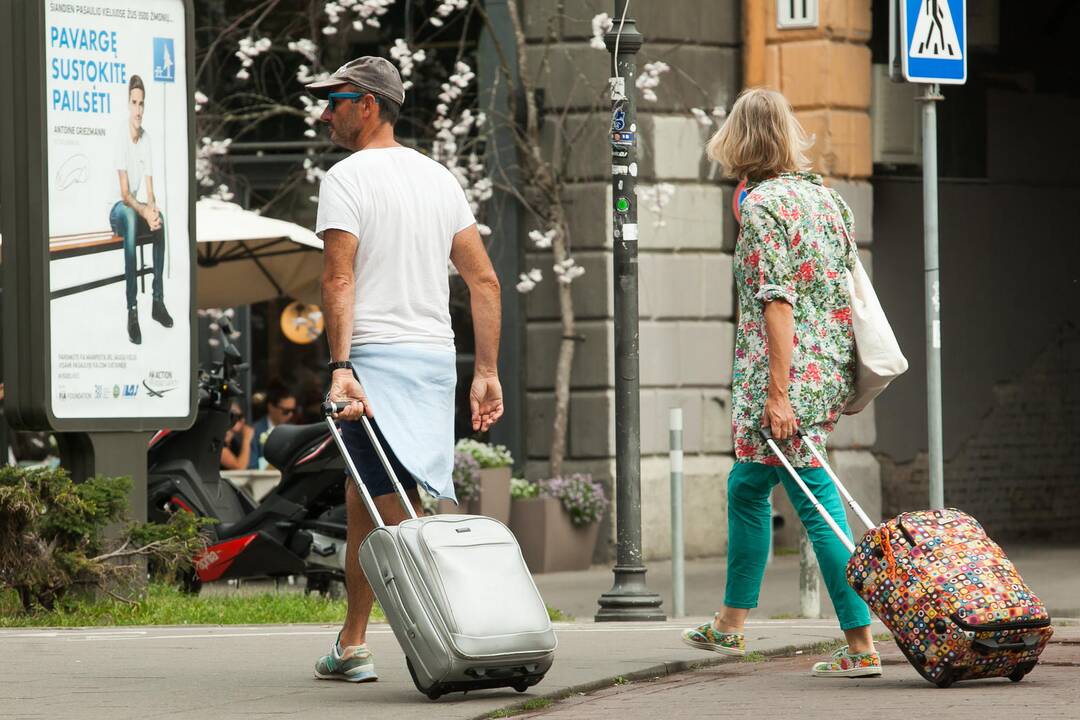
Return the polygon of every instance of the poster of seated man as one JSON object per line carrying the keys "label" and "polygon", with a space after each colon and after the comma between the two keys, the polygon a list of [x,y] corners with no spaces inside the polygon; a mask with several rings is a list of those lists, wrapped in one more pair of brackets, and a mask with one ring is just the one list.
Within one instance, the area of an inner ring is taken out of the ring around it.
{"label": "poster of seated man", "polygon": [[154,193],[151,140],[143,123],[146,95],[145,86],[140,75],[131,75],[127,95],[128,121],[116,144],[115,165],[119,179],[120,200],[113,205],[109,218],[113,233],[123,239],[125,284],[127,308],[127,333],[132,344],[141,344],[142,336],[139,323],[137,289],[136,238],[140,235],[150,235],[153,251],[152,318],[166,328],[173,327],[173,321],[166,308],[163,295],[164,244],[165,240],[164,217],[157,205]]}

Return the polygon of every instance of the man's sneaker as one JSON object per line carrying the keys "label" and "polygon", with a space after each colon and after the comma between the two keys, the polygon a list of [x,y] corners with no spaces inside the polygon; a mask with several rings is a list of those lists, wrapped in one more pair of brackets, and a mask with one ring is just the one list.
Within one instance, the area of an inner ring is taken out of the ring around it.
{"label": "man's sneaker", "polygon": [[745,655],[745,642],[743,633],[723,633],[716,630],[711,621],[698,627],[684,630],[681,634],[682,641],[689,646],[726,655],[741,657]]}
{"label": "man's sneaker", "polygon": [[352,646],[341,648],[336,638],[329,653],[317,661],[314,672],[315,678],[330,680],[339,680],[356,683],[377,681],[378,677],[374,668],[373,655],[366,645]]}
{"label": "man's sneaker", "polygon": [[831,661],[817,662],[810,673],[815,677],[877,677],[882,675],[882,669],[880,657],[877,652],[851,654],[848,650],[848,646],[844,646],[834,652]]}
{"label": "man's sneaker", "polygon": [[152,306],[152,318],[166,328],[173,327],[174,322],[171,316],[168,312],[162,299],[154,299]]}

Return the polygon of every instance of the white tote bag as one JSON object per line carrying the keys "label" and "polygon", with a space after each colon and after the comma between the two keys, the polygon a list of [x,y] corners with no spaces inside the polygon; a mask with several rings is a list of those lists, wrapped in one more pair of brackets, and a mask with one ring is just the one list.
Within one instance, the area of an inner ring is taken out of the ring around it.
{"label": "white tote bag", "polygon": [[[845,271],[849,293],[856,355],[856,385],[854,393],[844,409],[844,414],[853,415],[863,410],[873,400],[896,378],[908,369],[908,363],[901,350],[868,276],[856,251],[854,268]],[[839,218],[844,238],[849,247],[856,247],[849,235],[842,213],[834,201],[833,206]]]}
{"label": "white tote bag", "polygon": [[844,414],[854,414],[860,412],[896,378],[908,369],[908,362],[903,355],[862,263],[856,255],[855,266],[847,272],[847,282],[851,303],[851,312],[857,359],[855,392],[844,410]]}

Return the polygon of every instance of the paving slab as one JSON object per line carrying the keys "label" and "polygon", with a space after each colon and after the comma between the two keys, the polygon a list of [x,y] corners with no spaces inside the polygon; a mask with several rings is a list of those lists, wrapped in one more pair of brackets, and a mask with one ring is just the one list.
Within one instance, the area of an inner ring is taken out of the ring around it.
{"label": "paving slab", "polygon": [[[706,619],[696,617],[683,622],[647,623],[558,623],[559,650],[551,673],[527,694],[499,690],[450,695],[432,703],[414,689],[396,642],[387,626],[374,626],[368,635],[381,679],[376,683],[358,685],[313,679],[312,664],[334,639],[337,627],[313,625],[219,627],[142,627],[65,630],[9,630],[0,632],[0,654],[5,660],[0,686],[0,716],[15,718],[78,718],[88,720],[228,717],[316,717],[322,720],[367,717],[471,719],[531,697],[591,689],[614,678],[664,675],[723,658],[687,647],[679,641],[678,630]],[[756,621],[747,629],[750,649],[773,653],[837,638],[839,633],[833,621]]]}

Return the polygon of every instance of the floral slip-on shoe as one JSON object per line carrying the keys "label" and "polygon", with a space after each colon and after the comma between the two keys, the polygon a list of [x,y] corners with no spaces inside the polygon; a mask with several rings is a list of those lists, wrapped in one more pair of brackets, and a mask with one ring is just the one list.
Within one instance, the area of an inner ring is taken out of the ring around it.
{"label": "floral slip-on shoe", "polygon": [[816,663],[811,672],[812,676],[817,677],[878,677],[882,675],[882,669],[880,657],[878,652],[850,654],[847,646],[843,646],[833,653],[832,660]]}
{"label": "floral slip-on shoe", "polygon": [[711,621],[698,627],[684,630],[681,634],[681,638],[684,643],[695,648],[715,652],[726,655],[741,657],[745,655],[745,642],[743,633],[723,633],[716,630]]}

